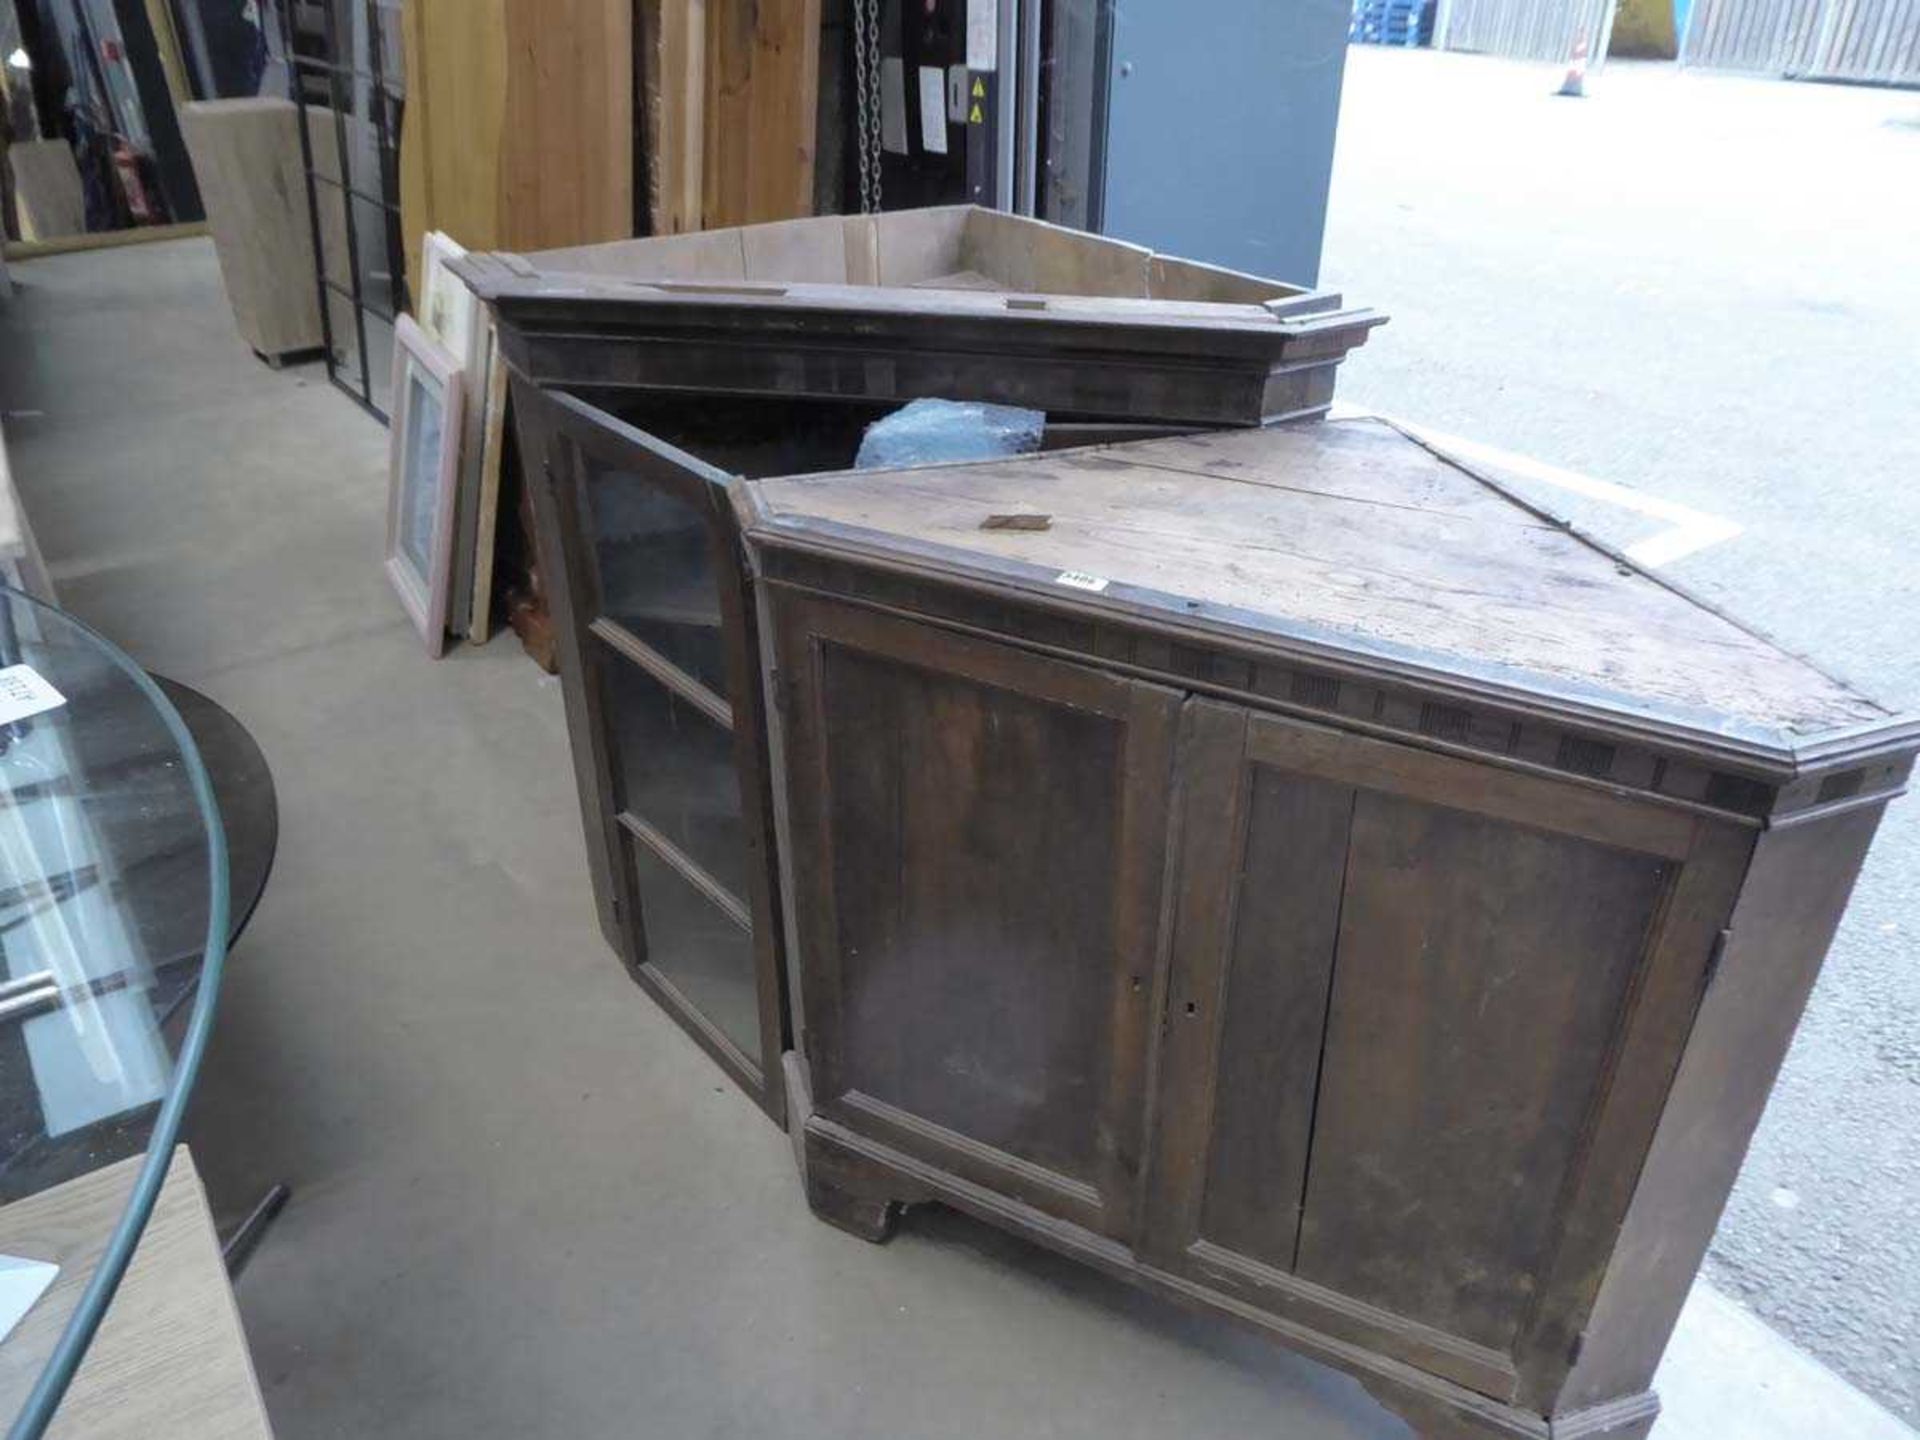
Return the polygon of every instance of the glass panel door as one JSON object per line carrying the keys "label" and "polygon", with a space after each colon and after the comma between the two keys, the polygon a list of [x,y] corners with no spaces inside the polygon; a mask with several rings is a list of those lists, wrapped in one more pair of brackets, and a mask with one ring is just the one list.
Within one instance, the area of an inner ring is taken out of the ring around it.
{"label": "glass panel door", "polygon": [[514,395],[558,632],[575,762],[604,921],[634,976],[776,1120],[784,1116],[779,1057],[786,1041],[767,815],[764,726],[746,585],[723,472],[571,396],[540,392],[515,380]]}
{"label": "glass panel door", "polygon": [[680,498],[648,484],[643,476],[589,463],[585,482],[586,519],[592,531],[599,622],[615,624],[686,676],[715,695],[727,695],[726,656],[721,629],[721,612],[708,515]]}
{"label": "glass panel door", "polygon": [[744,907],[751,888],[739,782],[733,760],[731,726],[708,709],[686,699],[637,664],[611,660],[603,669],[618,813],[643,823]]}

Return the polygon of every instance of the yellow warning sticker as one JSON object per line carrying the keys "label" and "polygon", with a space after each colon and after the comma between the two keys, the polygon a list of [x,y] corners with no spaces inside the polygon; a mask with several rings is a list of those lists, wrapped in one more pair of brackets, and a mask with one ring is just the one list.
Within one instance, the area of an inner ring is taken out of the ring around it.
{"label": "yellow warning sticker", "polygon": [[983,80],[976,76],[973,80],[971,94],[975,98],[984,98],[985,94],[985,90]]}
{"label": "yellow warning sticker", "polygon": [[971,108],[968,124],[978,124],[983,123],[983,116],[981,106],[976,103]]}

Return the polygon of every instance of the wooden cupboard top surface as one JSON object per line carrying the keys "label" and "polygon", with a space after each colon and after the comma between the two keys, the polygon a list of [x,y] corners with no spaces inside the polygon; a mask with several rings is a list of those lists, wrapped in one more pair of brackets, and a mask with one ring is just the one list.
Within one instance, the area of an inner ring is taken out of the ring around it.
{"label": "wooden cupboard top surface", "polygon": [[[1420,669],[1654,720],[1673,732],[1739,738],[1791,752],[1823,736],[1878,734],[1898,719],[1883,706],[1506,493],[1494,480],[1435,453],[1384,422],[1365,418],[1203,434],[978,463],[743,481],[736,494],[750,532],[759,542],[795,544],[1005,582],[1056,603],[1164,617],[1180,626]],[[981,528],[987,517],[1025,512],[1049,515],[1048,529]]]}
{"label": "wooden cupboard top surface", "polygon": [[1314,294],[1337,307],[1339,296],[1152,252],[1137,245],[968,204],[866,215],[813,217],[538,251],[524,258],[543,275],[594,275],[613,278],[767,282],[1013,292],[1259,306]]}
{"label": "wooden cupboard top surface", "polygon": [[[1257,304],[1205,301],[1172,301],[1130,296],[1106,296],[1006,290],[996,285],[960,284],[961,276],[940,277],[944,281],[891,286],[835,281],[790,281],[726,278],[682,278],[670,275],[626,277],[567,271],[501,272],[491,256],[463,260],[463,273],[487,299],[503,296],[532,301],[579,301],[640,311],[770,310],[968,320],[1123,325],[1279,338],[1284,334],[1275,315]],[[1332,312],[1339,320],[1317,322],[1347,324],[1348,312]],[[1379,320],[1356,321],[1362,328]]]}

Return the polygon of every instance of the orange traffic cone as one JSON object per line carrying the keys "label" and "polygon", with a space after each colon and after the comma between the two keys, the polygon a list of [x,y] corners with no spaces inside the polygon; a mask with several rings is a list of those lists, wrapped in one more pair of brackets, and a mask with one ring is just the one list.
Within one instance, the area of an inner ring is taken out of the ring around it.
{"label": "orange traffic cone", "polygon": [[1588,38],[1583,30],[1576,38],[1570,62],[1561,86],[1556,93],[1560,96],[1580,98],[1584,96],[1584,85],[1589,54]]}

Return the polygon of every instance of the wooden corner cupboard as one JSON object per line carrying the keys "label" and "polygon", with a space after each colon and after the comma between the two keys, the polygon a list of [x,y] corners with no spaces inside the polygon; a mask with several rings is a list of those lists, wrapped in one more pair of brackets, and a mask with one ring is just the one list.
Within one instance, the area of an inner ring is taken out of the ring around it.
{"label": "wooden corner cupboard", "polygon": [[[878,1240],[902,1203],[938,1200],[1350,1372],[1431,1440],[1641,1440],[1658,1411],[1649,1386],[1885,804],[1907,784],[1920,730],[1455,460],[1378,420],[1323,420],[1337,361],[1380,317],[1254,279],[965,210],[801,222],[463,264],[495,311],[556,625],[575,767],[603,930],[639,981],[795,1139],[809,1201],[824,1218]],[[1046,411],[1046,451],[1015,459],[890,471],[849,471],[864,425],[915,395],[1007,401]]]}
{"label": "wooden corner cupboard", "polygon": [[873,216],[838,216],[603,244],[527,257],[471,254],[452,265],[491,306],[512,378],[511,405],[557,636],[575,768],[602,930],[635,977],[775,1120],[785,1120],[781,1052],[791,1047],[758,656],[760,643],[727,485],[731,477],[845,468],[869,422],[916,396],[1002,401],[1045,411],[1048,446],[1325,413],[1339,360],[1385,318],[1328,292],[1303,290],[1032,221],[962,206]]}
{"label": "wooden corner cupboard", "polygon": [[[1658,1410],[1649,1385],[1884,806],[1911,771],[1916,727],[1383,423],[1342,421],[1150,441],[989,463],[740,482],[733,493],[755,574],[797,1049],[789,1058],[789,1105],[812,1205],[829,1221],[883,1239],[901,1202],[940,1200],[1176,1300],[1231,1316],[1355,1376],[1427,1437],[1645,1437]],[[1047,517],[1042,528],[986,527],[1005,513]]]}

